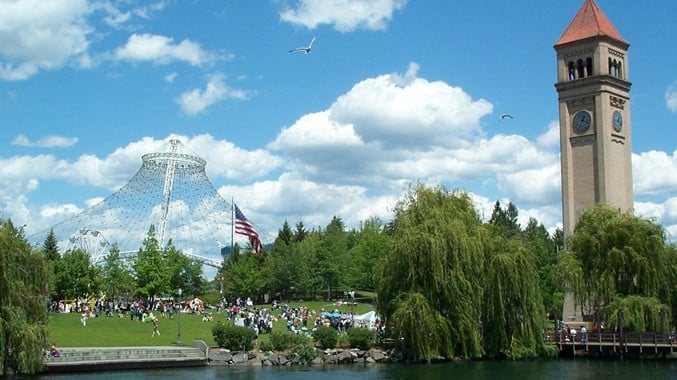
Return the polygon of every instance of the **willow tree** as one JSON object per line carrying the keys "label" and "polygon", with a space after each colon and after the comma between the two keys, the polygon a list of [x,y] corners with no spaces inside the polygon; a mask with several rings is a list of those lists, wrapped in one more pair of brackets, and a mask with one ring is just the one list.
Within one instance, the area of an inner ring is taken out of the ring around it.
{"label": "willow tree", "polygon": [[605,309],[609,316],[616,311],[608,309],[617,298],[631,296],[654,298],[666,304],[670,304],[675,283],[675,259],[666,242],[666,236],[662,227],[650,220],[638,217],[629,212],[622,212],[608,205],[597,205],[588,209],[581,215],[567,244],[567,249],[559,262],[557,271],[561,280],[575,295],[577,304],[586,306],[586,310],[597,312]]}
{"label": "willow tree", "polygon": [[16,229],[9,220],[0,220],[0,373],[7,373],[10,368],[22,373],[35,373],[43,368],[43,349],[47,347],[48,319],[45,302],[47,294],[49,268],[43,253],[32,250],[25,238],[22,229]]}
{"label": "willow tree", "polygon": [[[388,325],[399,327],[398,335],[404,338],[403,343],[410,350],[414,360],[428,360],[436,358],[449,358],[452,354],[467,357],[477,357],[481,355],[480,328],[484,265],[483,242],[485,238],[481,222],[469,196],[460,192],[449,192],[442,187],[432,188],[417,185],[411,187],[395,207],[395,217],[388,229],[392,235],[388,242],[389,252],[382,265],[377,286],[377,309]],[[420,326],[426,327],[427,335],[421,335]],[[413,305],[420,306],[412,310]]]}
{"label": "willow tree", "polygon": [[545,314],[542,300],[536,253],[532,250],[520,239],[495,236],[488,240],[486,255],[485,296],[482,316],[483,334],[483,345],[488,356],[495,357],[507,357],[517,359],[538,356],[543,350],[543,318]]}

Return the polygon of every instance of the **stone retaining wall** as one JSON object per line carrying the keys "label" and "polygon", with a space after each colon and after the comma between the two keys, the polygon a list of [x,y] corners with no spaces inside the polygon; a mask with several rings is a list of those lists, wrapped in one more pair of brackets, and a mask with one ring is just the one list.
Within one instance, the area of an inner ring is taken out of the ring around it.
{"label": "stone retaining wall", "polygon": [[[264,366],[283,366],[300,365],[305,364],[300,356],[290,351],[280,352],[232,352],[226,349],[220,348],[211,348],[208,355],[209,365],[241,365]],[[312,360],[309,364],[318,365],[357,364],[388,363],[403,362],[403,355],[399,352],[395,350],[385,350],[374,348],[368,350],[354,349],[329,349],[321,350],[316,348],[315,350],[318,357]]]}

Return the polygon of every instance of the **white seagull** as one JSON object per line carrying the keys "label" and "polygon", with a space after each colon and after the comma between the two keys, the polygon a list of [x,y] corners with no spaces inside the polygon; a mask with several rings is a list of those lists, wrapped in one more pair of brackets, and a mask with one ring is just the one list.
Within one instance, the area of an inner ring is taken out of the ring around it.
{"label": "white seagull", "polygon": [[293,49],[289,50],[289,52],[303,52],[306,54],[310,54],[311,50],[312,50],[312,46],[316,38],[314,36],[310,43],[307,47],[300,47]]}

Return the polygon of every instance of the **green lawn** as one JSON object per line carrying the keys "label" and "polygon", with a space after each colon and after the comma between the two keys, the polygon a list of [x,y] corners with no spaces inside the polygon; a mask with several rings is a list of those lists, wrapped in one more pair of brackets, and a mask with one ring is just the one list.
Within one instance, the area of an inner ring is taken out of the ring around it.
{"label": "green lawn", "polygon": [[[122,318],[105,316],[87,319],[87,325],[83,326],[80,321],[81,315],[77,313],[69,314],[49,314],[51,334],[48,340],[60,347],[108,347],[131,346],[153,346],[172,345],[176,344],[179,318],[175,313],[172,319],[159,317],[159,329],[162,335],[152,337],[152,323],[140,322],[136,319],[132,321],[127,315]],[[211,329],[218,320],[225,320],[225,313],[219,313],[213,312],[214,322],[203,322],[201,315],[181,313],[181,344],[190,345],[194,339],[201,339],[211,346],[215,345]],[[290,307],[299,307],[304,306],[319,313],[323,307],[327,311],[338,309],[341,313],[351,313],[351,307],[346,305],[336,306],[331,303],[320,301],[288,303]],[[359,303],[352,308],[357,316],[372,310],[371,306]],[[279,321],[274,324],[274,331],[282,331],[286,329],[285,321]],[[277,318],[282,312],[278,309],[272,312]],[[266,307],[270,310],[270,305],[260,305],[259,308]],[[260,339],[268,339],[268,335],[262,335]],[[309,320],[309,328],[313,322]]]}

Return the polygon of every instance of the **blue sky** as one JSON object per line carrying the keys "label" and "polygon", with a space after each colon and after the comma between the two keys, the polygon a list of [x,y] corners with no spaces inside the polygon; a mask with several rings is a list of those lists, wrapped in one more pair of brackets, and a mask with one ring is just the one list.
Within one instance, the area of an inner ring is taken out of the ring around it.
{"label": "blue sky", "polygon": [[[472,192],[479,210],[488,217],[496,200],[517,205],[522,223],[534,217],[551,229],[561,225],[561,197],[555,51],[553,46],[584,1],[547,1],[345,0],[175,1],[0,0],[0,215],[26,227],[27,234],[38,233],[92,205],[116,191],[139,170],[142,154],[158,151],[170,138],[178,138],[207,162],[207,174],[224,199],[233,198],[268,243],[286,219],[292,226],[301,219],[308,228],[326,226],[335,214],[351,228],[372,215],[390,221],[392,207],[408,181],[422,181]],[[635,212],[663,223],[673,240],[677,234],[677,48],[676,1],[596,0],[598,4],[630,46],[629,60]],[[306,45],[316,36],[311,54],[289,53],[289,49]],[[503,113],[513,114],[513,119],[499,120]]]}

